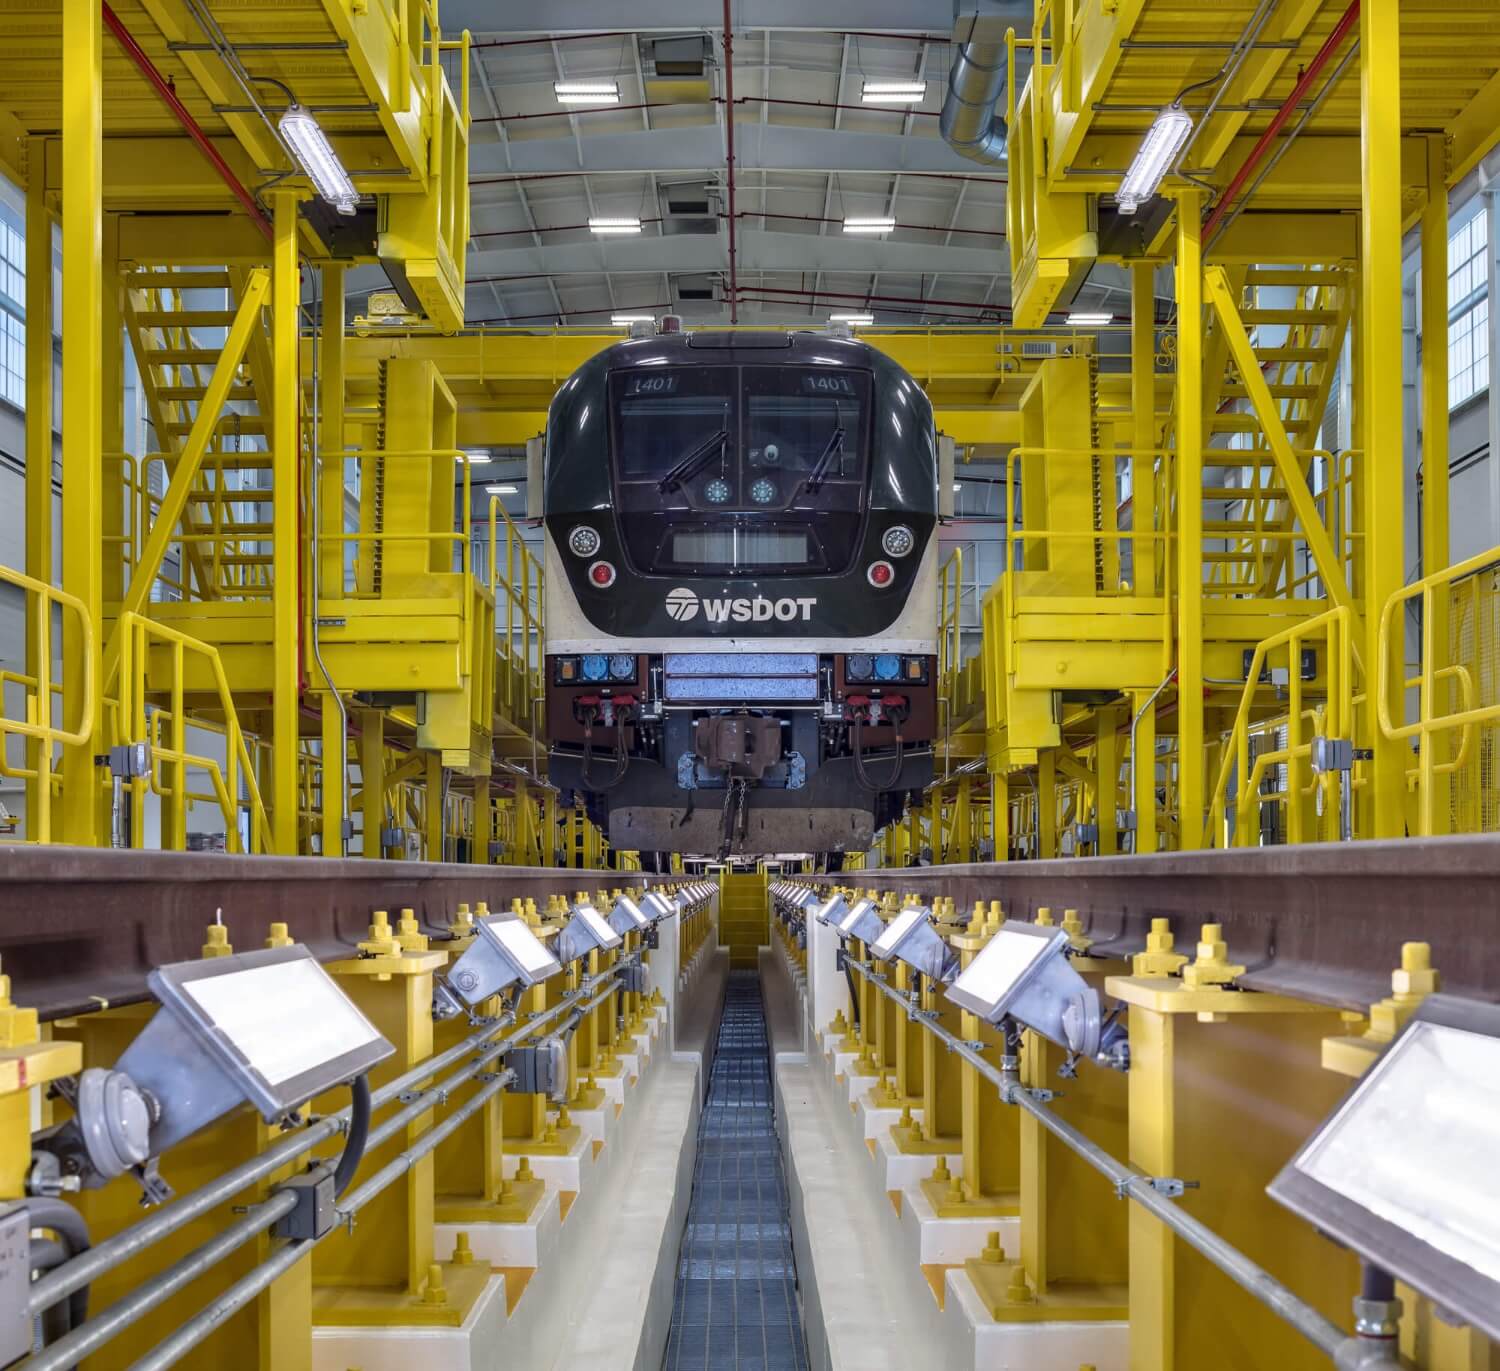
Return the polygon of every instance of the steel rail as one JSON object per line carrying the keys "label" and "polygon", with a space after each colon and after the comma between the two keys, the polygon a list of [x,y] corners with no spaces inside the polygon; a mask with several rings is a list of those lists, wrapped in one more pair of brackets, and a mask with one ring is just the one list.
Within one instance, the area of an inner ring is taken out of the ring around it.
{"label": "steel rail", "polygon": [[[998,1068],[958,1037],[932,1020],[923,1020],[925,1028],[997,1088],[1003,1101],[1027,1112],[1111,1182],[1119,1196],[1136,1201],[1213,1264],[1324,1352],[1333,1357],[1350,1339],[1350,1335],[1207,1226],[1183,1211],[1176,1203],[1153,1187],[1151,1179],[1111,1155],[1032,1096],[1016,1073]],[[847,957],[846,961],[875,988],[898,1003],[912,1017],[910,1002],[863,962]]]}

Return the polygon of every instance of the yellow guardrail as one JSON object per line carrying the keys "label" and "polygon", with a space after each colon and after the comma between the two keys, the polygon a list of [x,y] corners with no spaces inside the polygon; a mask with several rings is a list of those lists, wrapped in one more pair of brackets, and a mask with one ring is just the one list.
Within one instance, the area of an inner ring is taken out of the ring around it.
{"label": "yellow guardrail", "polygon": [[[1383,735],[1390,740],[1418,739],[1417,791],[1417,832],[1425,836],[1434,832],[1438,788],[1434,778],[1456,770],[1467,762],[1471,731],[1477,726],[1500,719],[1500,701],[1475,706],[1473,677],[1464,666],[1437,666],[1440,650],[1436,641],[1435,593],[1451,587],[1453,582],[1500,563],[1500,545],[1459,563],[1429,574],[1394,593],[1382,609],[1378,632],[1378,659],[1376,677],[1376,716]],[[1419,596],[1421,600],[1422,648],[1420,669],[1416,676],[1403,680],[1403,693],[1414,686],[1417,691],[1417,718],[1400,726],[1393,722],[1391,708],[1390,661],[1394,648],[1392,620],[1401,606]],[[1438,713],[1437,683],[1449,677],[1460,680],[1462,707],[1451,713]],[[1456,729],[1464,729],[1457,756],[1446,762],[1438,761],[1436,737]]]}
{"label": "yellow guardrail", "polygon": [[[39,842],[51,841],[51,804],[55,747],[89,745],[95,728],[94,707],[97,650],[94,625],[84,604],[70,593],[0,564],[0,579],[22,590],[26,596],[26,621],[32,637],[36,674],[0,672],[0,680],[22,686],[25,697],[25,719],[5,718],[0,696],[0,768],[5,775],[35,780],[36,814],[27,814],[27,840]],[[81,698],[77,723],[70,730],[62,719],[65,703],[61,698],[56,702],[59,719],[54,721],[54,693],[62,695],[62,685],[52,680],[52,605],[77,615],[80,630],[78,643],[82,663]],[[29,740],[30,766],[11,768],[4,755],[9,735]]]}
{"label": "yellow guardrail", "polygon": [[[1210,833],[1221,833],[1226,815],[1227,791],[1231,773],[1237,776],[1233,846],[1250,846],[1257,836],[1251,824],[1256,808],[1265,798],[1258,791],[1268,769],[1285,763],[1289,767],[1287,830],[1288,842],[1304,841],[1302,808],[1292,798],[1301,793],[1300,779],[1293,774],[1311,754],[1315,736],[1353,741],[1354,657],[1351,611],[1338,605],[1262,641],[1254,651],[1209,808]],[[1288,697],[1285,719],[1286,745],[1250,756],[1251,711],[1262,684],[1261,675],[1272,654],[1284,649],[1288,660]],[[1318,733],[1316,716],[1304,709],[1304,684],[1300,668],[1300,647],[1315,639],[1327,639],[1326,700]],[[1331,787],[1334,777],[1329,772],[1319,782]],[[1316,720],[1312,732],[1304,729],[1310,716]]]}
{"label": "yellow guardrail", "polygon": [[[513,720],[524,719],[535,727],[534,711],[542,698],[543,590],[543,565],[524,541],[520,530],[505,510],[499,496],[491,496],[488,520],[489,588],[496,607],[498,639],[506,667],[497,686],[499,701]],[[504,605],[504,634],[500,633],[500,609]],[[499,551],[503,534],[504,552]]]}
{"label": "yellow guardrail", "polygon": [[[185,849],[187,808],[191,798],[186,779],[190,767],[207,774],[225,821],[226,846],[235,853],[246,850],[238,827],[241,804],[248,809],[250,825],[249,852],[267,851],[270,828],[245,733],[238,722],[233,696],[217,649],[173,628],[132,612],[120,619],[120,736],[152,743],[149,784],[154,795],[175,801],[170,810],[171,833],[163,832],[163,847]],[[219,708],[223,711],[226,742],[224,767],[216,759],[188,751],[186,732],[190,722],[186,709],[186,659],[193,654],[208,663]],[[167,646],[172,665],[168,704],[148,718],[148,668],[152,644]],[[142,798],[140,782],[132,782],[136,802]],[[161,778],[164,765],[172,770],[169,781]],[[242,784],[247,798],[239,799]]]}

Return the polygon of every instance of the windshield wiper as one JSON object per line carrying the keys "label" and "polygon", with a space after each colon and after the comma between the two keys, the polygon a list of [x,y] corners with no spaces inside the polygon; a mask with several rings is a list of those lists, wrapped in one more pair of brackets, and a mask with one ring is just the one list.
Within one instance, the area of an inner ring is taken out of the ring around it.
{"label": "windshield wiper", "polygon": [[812,471],[804,483],[809,494],[817,494],[826,475],[827,470],[835,454],[842,454],[845,432],[844,427],[840,426],[835,428]]}
{"label": "windshield wiper", "polygon": [[720,451],[728,438],[728,430],[721,429],[694,447],[662,477],[658,484],[659,493],[665,493],[679,486],[693,475],[712,456]]}

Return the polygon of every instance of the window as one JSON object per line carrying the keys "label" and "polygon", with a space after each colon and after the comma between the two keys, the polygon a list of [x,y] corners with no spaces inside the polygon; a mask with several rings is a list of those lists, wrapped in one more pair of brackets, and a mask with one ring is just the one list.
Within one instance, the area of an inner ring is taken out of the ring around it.
{"label": "window", "polygon": [[1449,240],[1448,306],[1449,310],[1449,395],[1451,410],[1487,389],[1489,384],[1488,214],[1482,206]]}
{"label": "window", "polygon": [[0,209],[0,398],[17,408],[24,408],[26,375],[25,364],[25,242],[23,234],[4,212]]}

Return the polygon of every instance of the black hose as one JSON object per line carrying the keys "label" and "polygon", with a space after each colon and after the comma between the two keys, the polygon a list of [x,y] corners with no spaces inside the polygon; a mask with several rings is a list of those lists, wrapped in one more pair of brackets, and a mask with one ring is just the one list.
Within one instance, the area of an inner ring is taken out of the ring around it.
{"label": "black hose", "polygon": [[[49,1230],[55,1234],[68,1260],[78,1257],[92,1246],[86,1220],[73,1206],[59,1199],[44,1197],[30,1197],[26,1202],[30,1227]],[[68,1298],[64,1332],[81,1325],[88,1317],[89,1287],[83,1286]],[[32,1249],[46,1259],[56,1255],[50,1247],[45,1248],[37,1242]]]}
{"label": "black hose", "polygon": [[352,1103],[348,1134],[334,1176],[335,1198],[341,1196],[353,1180],[365,1152],[372,1112],[372,1097],[367,1075],[362,1073],[351,1083]]}
{"label": "black hose", "polygon": [[851,733],[852,749],[856,779],[864,789],[877,793],[893,790],[898,786],[904,766],[903,741],[899,726],[895,731],[894,737],[895,747],[894,765],[890,777],[879,784],[871,780],[865,767],[862,738],[862,723],[857,717],[852,724]]}
{"label": "black hose", "polygon": [[614,775],[606,782],[597,782],[592,775],[593,753],[593,730],[591,720],[584,725],[584,741],[581,768],[581,777],[586,788],[593,792],[603,792],[611,790],[622,781],[628,768],[629,755],[625,748],[624,736],[625,718],[620,718],[617,727],[617,743]]}

